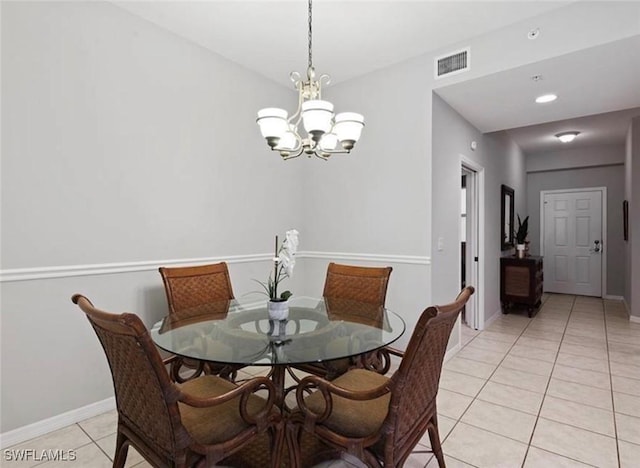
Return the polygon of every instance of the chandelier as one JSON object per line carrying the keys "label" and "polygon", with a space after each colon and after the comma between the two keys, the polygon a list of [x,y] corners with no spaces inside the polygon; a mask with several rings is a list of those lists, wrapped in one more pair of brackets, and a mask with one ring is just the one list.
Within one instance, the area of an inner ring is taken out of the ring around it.
{"label": "chandelier", "polygon": [[[323,74],[317,80],[312,61],[312,0],[308,0],[308,59],[307,78],[304,82],[298,72],[290,72],[290,78],[299,94],[297,111],[289,117],[286,110],[278,108],[267,108],[259,110],[257,120],[261,132],[271,150],[278,151],[283,159],[292,159],[304,153],[309,157],[313,155],[325,161],[331,154],[342,153],[349,153],[360,137],[365,120],[361,114],[346,112],[335,115],[333,103],[321,99],[322,81],[327,85],[331,82],[329,75]],[[299,130],[301,122],[306,135],[302,136]]]}

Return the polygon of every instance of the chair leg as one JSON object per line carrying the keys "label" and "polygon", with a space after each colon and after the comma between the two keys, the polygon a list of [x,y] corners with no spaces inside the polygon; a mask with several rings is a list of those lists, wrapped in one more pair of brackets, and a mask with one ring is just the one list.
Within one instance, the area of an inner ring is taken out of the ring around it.
{"label": "chair leg", "polygon": [[302,426],[298,424],[286,424],[286,436],[287,446],[289,454],[289,462],[291,468],[300,468],[300,460],[301,456],[300,451],[301,447],[300,446],[301,442],[300,440],[301,436]]}
{"label": "chair leg", "polygon": [[445,462],[440,440],[437,421],[437,416],[435,413],[432,418],[428,427],[428,431],[432,450],[438,462],[439,468],[445,468]]}
{"label": "chair leg", "polygon": [[270,429],[269,433],[273,446],[275,449],[272,456],[272,468],[279,468],[281,465],[282,454],[283,452],[285,440],[285,425],[284,421],[280,421],[276,427]]}
{"label": "chair leg", "polygon": [[115,455],[114,454],[113,468],[123,468],[125,464],[128,452],[129,442],[125,435],[118,431],[116,442]]}

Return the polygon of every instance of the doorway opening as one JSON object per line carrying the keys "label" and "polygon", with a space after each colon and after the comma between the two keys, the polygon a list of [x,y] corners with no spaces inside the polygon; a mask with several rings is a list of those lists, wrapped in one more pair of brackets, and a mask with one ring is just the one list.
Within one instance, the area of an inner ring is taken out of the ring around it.
{"label": "doorway opening", "polygon": [[[461,155],[461,171],[460,218],[459,222],[460,228],[460,288],[470,285],[474,287],[476,291],[467,304],[461,316],[462,324],[472,331],[482,330],[484,326],[484,311],[481,305],[484,291],[483,277],[480,266],[484,252],[484,241],[483,237],[484,229],[484,170],[481,166]],[[463,338],[462,343],[468,341]]]}

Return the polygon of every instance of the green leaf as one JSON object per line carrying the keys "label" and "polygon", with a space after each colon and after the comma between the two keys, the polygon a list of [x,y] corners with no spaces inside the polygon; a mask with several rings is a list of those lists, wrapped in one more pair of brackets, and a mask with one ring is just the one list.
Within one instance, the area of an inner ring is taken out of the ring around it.
{"label": "green leaf", "polygon": [[288,290],[281,293],[280,298],[284,300],[288,300],[293,294]]}

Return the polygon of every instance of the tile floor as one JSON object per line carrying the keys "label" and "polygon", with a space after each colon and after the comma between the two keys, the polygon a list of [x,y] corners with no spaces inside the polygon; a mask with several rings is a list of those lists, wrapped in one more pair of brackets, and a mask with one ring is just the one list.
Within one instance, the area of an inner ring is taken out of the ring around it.
{"label": "tile floor", "polygon": [[[579,467],[640,467],[640,324],[630,323],[621,302],[563,295],[545,295],[543,306],[533,320],[516,313],[500,317],[481,333],[464,328],[462,350],[445,364],[441,379],[438,401],[440,432],[448,467],[517,467],[532,468]],[[8,468],[38,466],[44,468],[73,465],[94,468],[109,467],[115,444],[116,414],[112,411],[10,448],[39,450],[64,448],[76,450],[77,462],[8,462],[3,458],[1,465]],[[429,446],[425,436],[405,465],[409,468],[438,466],[432,454],[419,452]],[[146,467],[150,466],[131,448],[126,467]],[[265,373],[262,368],[249,368],[248,373],[255,375]]]}

